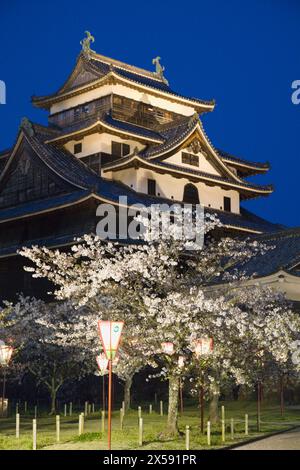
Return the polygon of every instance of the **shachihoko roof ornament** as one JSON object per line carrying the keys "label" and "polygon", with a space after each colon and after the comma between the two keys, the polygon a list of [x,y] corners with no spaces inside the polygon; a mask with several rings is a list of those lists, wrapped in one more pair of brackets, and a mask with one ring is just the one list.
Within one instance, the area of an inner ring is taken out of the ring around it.
{"label": "shachihoko roof ornament", "polygon": [[31,122],[30,121],[27,117],[23,117],[20,124],[20,128],[26,131],[31,138],[34,134],[34,130]]}
{"label": "shachihoko roof ornament", "polygon": [[167,84],[168,84],[168,82],[164,76],[163,72],[165,71],[165,67],[160,64],[161,57],[159,56],[158,56],[154,58],[153,57],[152,64],[156,66],[156,72],[155,72],[159,77],[163,81]]}
{"label": "shachihoko roof ornament", "polygon": [[95,42],[95,38],[94,37],[89,31],[85,31],[86,37],[84,38],[80,41],[80,45],[82,46],[82,50],[85,57],[88,59],[90,58],[90,52],[96,52],[91,49],[90,45]]}

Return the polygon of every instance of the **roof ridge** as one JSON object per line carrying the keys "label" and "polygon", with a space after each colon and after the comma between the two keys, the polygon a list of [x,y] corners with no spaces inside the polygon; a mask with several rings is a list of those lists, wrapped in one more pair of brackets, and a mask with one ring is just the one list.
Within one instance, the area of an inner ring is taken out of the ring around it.
{"label": "roof ridge", "polygon": [[177,168],[186,171],[186,170],[190,173],[200,174],[204,176],[208,176],[212,178],[213,179],[223,181],[221,180],[237,185],[241,185],[241,186],[245,185],[247,187],[261,189],[271,189],[274,187],[271,185],[257,185],[253,183],[243,180],[240,184],[239,182],[235,182],[232,180],[228,178],[224,178],[223,176],[216,175],[196,169],[181,167],[178,165],[171,163],[163,161],[155,160],[151,161],[164,166]]}
{"label": "roof ridge", "polygon": [[0,158],[2,158],[6,157],[10,153],[12,149],[11,148],[7,148],[7,149],[0,150]]}
{"label": "roof ridge", "polygon": [[215,149],[218,153],[222,159],[227,159],[243,163],[257,166],[258,167],[267,168],[271,167],[270,166],[269,162],[261,162],[253,161],[240,157],[233,155],[229,153],[218,148],[215,148]]}
{"label": "roof ridge", "polygon": [[258,237],[263,238],[268,238],[269,240],[273,239],[277,239],[277,240],[281,238],[281,239],[289,237],[291,238],[294,237],[300,237],[300,227],[293,227],[291,228],[281,229],[277,231],[270,234],[263,234]]}
{"label": "roof ridge", "polygon": [[[27,141],[34,151],[41,159],[53,172],[58,174],[70,184],[83,189],[90,189],[99,183],[101,178],[90,168],[77,158],[69,151],[54,144],[46,144],[41,136],[36,133],[32,122],[28,120],[28,124],[32,127],[29,129],[23,125],[21,129],[23,132]],[[61,158],[54,158],[54,154],[52,152],[58,152]],[[79,173],[76,175],[76,169],[79,169]]]}
{"label": "roof ridge", "polygon": [[154,70],[153,72],[149,70],[129,64],[125,62],[105,56],[96,52],[92,51],[91,50],[90,56],[93,60],[97,60],[101,62],[103,62],[108,65],[113,65],[118,68],[122,68],[138,75],[144,75],[149,78],[151,78],[160,82],[164,83],[164,81]]}

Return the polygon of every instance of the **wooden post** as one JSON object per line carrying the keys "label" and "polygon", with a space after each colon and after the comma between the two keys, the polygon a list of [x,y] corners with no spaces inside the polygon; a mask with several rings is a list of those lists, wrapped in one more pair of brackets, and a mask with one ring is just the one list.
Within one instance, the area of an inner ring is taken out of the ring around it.
{"label": "wooden post", "polygon": [[222,405],[221,410],[221,426],[222,440],[223,444],[225,441],[225,407],[226,406]]}
{"label": "wooden post", "polygon": [[152,404],[149,404],[149,414],[152,414]]}
{"label": "wooden post", "polygon": [[82,433],[82,415],[80,412],[79,417],[78,432],[79,437]]}
{"label": "wooden post", "polygon": [[82,419],[81,420],[81,434],[85,433],[84,432],[84,425],[85,417],[83,411],[81,414]]}
{"label": "wooden post", "polygon": [[66,418],[67,414],[67,404],[64,404],[64,415]]}
{"label": "wooden post", "polygon": [[211,424],[209,420],[207,423],[207,445],[210,446],[211,444]]}
{"label": "wooden post", "polygon": [[105,431],[105,412],[103,409],[101,412],[101,432],[104,433]]}
{"label": "wooden post", "polygon": [[35,419],[33,419],[33,450],[36,450],[37,448],[37,420]]}
{"label": "wooden post", "polygon": [[59,443],[60,439],[60,416],[58,415],[56,415],[56,442]]}
{"label": "wooden post", "polygon": [[34,414],[36,420],[37,418],[37,405],[35,405],[34,410]]}
{"label": "wooden post", "polygon": [[86,400],[85,405],[84,415],[87,416],[88,412],[88,403]]}
{"label": "wooden post", "polygon": [[234,438],[234,420],[232,417],[230,421],[231,435],[231,440],[235,439]]}
{"label": "wooden post", "polygon": [[122,401],[122,406],[124,416],[125,414],[125,401]]}
{"label": "wooden post", "polygon": [[72,416],[72,402],[70,402],[69,405],[69,416]]}
{"label": "wooden post", "polygon": [[225,420],[222,419],[221,422],[221,426],[222,438],[222,442],[225,443]]}
{"label": "wooden post", "polygon": [[16,405],[16,415],[19,414],[19,402],[17,402]]}
{"label": "wooden post", "polygon": [[245,414],[245,434],[247,437],[249,433],[248,424],[248,414]]}
{"label": "wooden post", "polygon": [[20,435],[20,415],[18,412],[16,415],[16,438],[19,439]]}
{"label": "wooden post", "polygon": [[138,418],[140,419],[142,416],[142,410],[141,406],[138,406]]}
{"label": "wooden post", "polygon": [[186,450],[190,450],[190,427],[188,426],[186,426]]}
{"label": "wooden post", "polygon": [[88,415],[92,414],[91,413],[91,404],[88,404]]}
{"label": "wooden post", "polygon": [[143,419],[141,418],[139,418],[139,446],[142,446],[143,444]]}
{"label": "wooden post", "polygon": [[120,410],[120,429],[123,430],[123,420],[124,416],[123,409],[122,407]]}
{"label": "wooden post", "polygon": [[95,413],[95,405],[93,402],[92,407],[92,413]]}
{"label": "wooden post", "polygon": [[161,399],[160,404],[160,416],[163,416],[163,402]]}

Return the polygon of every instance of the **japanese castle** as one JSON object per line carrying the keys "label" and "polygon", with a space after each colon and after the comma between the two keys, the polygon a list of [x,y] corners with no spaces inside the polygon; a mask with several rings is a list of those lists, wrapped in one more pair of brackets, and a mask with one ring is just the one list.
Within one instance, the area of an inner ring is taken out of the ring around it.
{"label": "japanese castle", "polygon": [[300,301],[300,229],[287,229],[263,219],[243,208],[242,200],[271,195],[273,188],[252,183],[246,178],[269,171],[269,163],[251,162],[214,147],[202,126],[201,115],[214,112],[215,102],[180,95],[173,90],[166,79],[159,57],[153,59],[154,71],[149,71],[101,55],[91,50],[90,44],[94,39],[88,32],[73,70],[61,88],[53,94],[32,97],[32,105],[49,111],[48,125],[44,126],[23,118],[14,146],[0,153],[0,299],[13,299],[17,291],[41,297],[47,286],[40,280],[34,280],[22,267],[29,262],[16,254],[22,246],[41,245],[68,249],[75,237],[94,232],[97,223],[96,210],[100,202],[111,203],[118,209],[119,196],[127,196],[128,205],[141,203],[147,206],[161,202],[201,203],[207,211],[217,214],[226,232],[235,236],[249,235],[275,246],[274,250],[248,263],[247,270],[259,280],[280,288],[293,300]]}

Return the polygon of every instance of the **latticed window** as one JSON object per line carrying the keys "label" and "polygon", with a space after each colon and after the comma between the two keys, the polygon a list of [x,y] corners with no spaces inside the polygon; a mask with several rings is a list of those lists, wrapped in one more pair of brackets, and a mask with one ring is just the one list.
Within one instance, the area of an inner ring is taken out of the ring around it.
{"label": "latticed window", "polygon": [[81,162],[82,161],[93,170],[98,174],[101,174],[101,153],[97,153],[95,154],[94,154],[81,158]]}
{"label": "latticed window", "polygon": [[189,153],[183,152],[182,155],[182,163],[194,166],[199,166],[199,157],[196,155],[191,154]]}
{"label": "latticed window", "polygon": [[122,158],[121,157],[128,155],[130,152],[130,147],[128,144],[112,141],[111,146],[111,151],[112,155]]}

